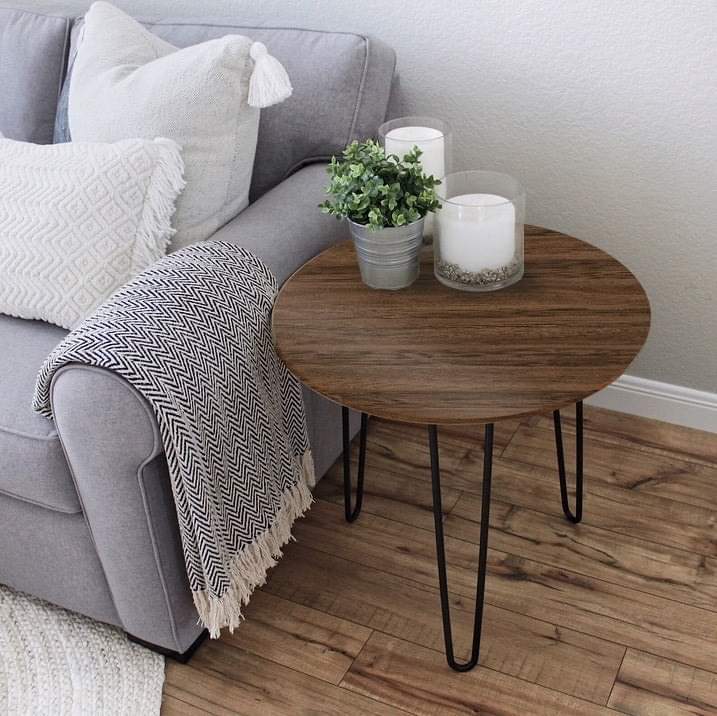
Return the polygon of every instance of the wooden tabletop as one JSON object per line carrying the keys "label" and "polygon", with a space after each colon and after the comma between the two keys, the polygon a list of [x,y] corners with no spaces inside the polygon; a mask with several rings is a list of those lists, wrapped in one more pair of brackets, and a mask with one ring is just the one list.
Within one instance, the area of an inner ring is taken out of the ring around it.
{"label": "wooden tabletop", "polygon": [[282,287],[273,310],[273,330],[276,349],[292,373],[309,387],[340,404],[374,415],[403,422],[444,424],[485,423],[512,417],[546,412],[572,404],[605,387],[625,371],[646,340],[650,322],[649,301],[636,277],[617,260],[589,243],[539,227],[525,227],[525,276],[515,285],[495,292],[473,293],[451,290],[434,279],[431,249],[423,254],[420,278],[411,287],[398,291],[374,290],[362,284],[352,242],[346,241],[331,247],[301,267]]}

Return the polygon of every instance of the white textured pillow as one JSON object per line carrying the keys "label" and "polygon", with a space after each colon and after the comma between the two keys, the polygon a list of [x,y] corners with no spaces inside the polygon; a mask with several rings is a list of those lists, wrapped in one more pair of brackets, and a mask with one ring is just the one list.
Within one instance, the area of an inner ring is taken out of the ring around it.
{"label": "white textured pillow", "polygon": [[267,106],[288,97],[292,90],[286,73],[278,62],[267,54],[264,46],[240,35],[230,35],[179,50],[150,32],[128,15],[106,2],[95,2],[88,10],[71,76],[68,112],[70,132],[74,141],[113,141],[133,137],[151,138],[158,136],[172,138],[182,147],[187,187],[178,203],[175,224],[177,231],[171,246],[172,251],[208,237],[247,205],[257,140],[260,106]]}
{"label": "white textured pillow", "polygon": [[127,140],[112,144],[94,143],[73,143],[54,145],[39,145],[0,138],[0,312],[23,318],[44,320],[71,329],[131,278],[163,255],[173,233],[171,222],[175,201],[183,186],[183,166],[179,147],[169,139]]}

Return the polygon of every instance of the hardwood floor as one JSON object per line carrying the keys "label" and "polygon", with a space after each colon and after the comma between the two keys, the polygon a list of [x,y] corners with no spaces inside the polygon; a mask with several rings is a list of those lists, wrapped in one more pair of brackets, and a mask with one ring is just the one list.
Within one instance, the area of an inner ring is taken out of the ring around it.
{"label": "hardwood floor", "polygon": [[[343,522],[341,466],[337,463],[316,489],[317,500],[308,516],[295,524],[295,541],[246,610],[246,622],[233,634],[204,644],[187,666],[168,662],[162,714],[178,714],[460,714],[531,715],[624,713],[643,716],[717,714],[717,436],[586,406],[584,522],[575,527],[562,518],[551,419],[539,417],[497,424],[484,626],[480,666],[468,674],[455,674],[445,664],[435,561],[428,447],[425,429],[374,420],[370,422],[363,515],[352,525]],[[479,528],[482,452],[480,428],[454,427],[440,431],[443,494],[449,582],[458,656],[465,658],[471,629]],[[571,455],[574,424],[566,414],[564,422],[567,455]]]}

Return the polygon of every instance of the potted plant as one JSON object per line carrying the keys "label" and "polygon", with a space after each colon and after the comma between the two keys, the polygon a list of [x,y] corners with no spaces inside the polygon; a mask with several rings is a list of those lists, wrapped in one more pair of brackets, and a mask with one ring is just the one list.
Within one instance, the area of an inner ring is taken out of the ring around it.
{"label": "potted plant", "polygon": [[340,160],[333,156],[327,171],[331,177],[327,192],[332,197],[320,205],[323,212],[348,221],[357,254],[362,279],[370,288],[397,289],[408,287],[419,275],[419,255],[422,244],[424,216],[440,207],[434,188],[440,182],[432,176],[425,175],[420,160],[421,150],[416,146],[401,159],[395,154],[385,155],[378,141],[368,140],[360,143],[355,141],[347,146]]}

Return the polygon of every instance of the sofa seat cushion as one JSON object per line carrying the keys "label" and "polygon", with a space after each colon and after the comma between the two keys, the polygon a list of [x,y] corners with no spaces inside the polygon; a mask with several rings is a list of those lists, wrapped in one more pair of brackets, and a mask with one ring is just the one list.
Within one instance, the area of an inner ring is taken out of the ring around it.
{"label": "sofa seat cushion", "polygon": [[77,513],[82,510],[54,423],[34,412],[31,406],[36,376],[45,358],[67,333],[64,329],[37,321],[32,321],[0,315],[0,493],[62,512]]}

